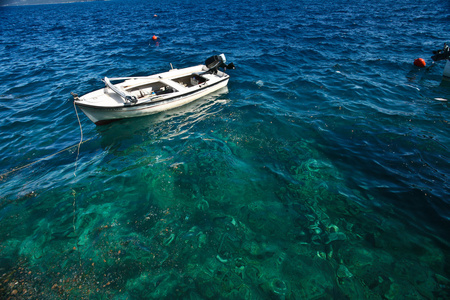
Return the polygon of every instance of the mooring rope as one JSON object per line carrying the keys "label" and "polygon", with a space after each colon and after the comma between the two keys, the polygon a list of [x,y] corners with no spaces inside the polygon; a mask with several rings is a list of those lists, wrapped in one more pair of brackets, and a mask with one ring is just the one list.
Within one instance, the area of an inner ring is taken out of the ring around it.
{"label": "mooring rope", "polygon": [[74,176],[76,177],[77,164],[78,160],[79,153],[80,147],[82,143],[83,139],[83,132],[80,120],[78,114],[77,109],[75,103],[75,101],[73,101],[73,103],[75,111],[79,125],[80,129],[80,142],[78,144],[77,154],[75,164]]}
{"label": "mooring rope", "polygon": [[24,169],[33,165],[37,163],[52,157],[56,155],[69,150],[75,147],[78,147],[76,160],[75,165],[75,170],[74,175],[76,176],[75,172],[76,172],[78,157],[81,144],[89,141],[94,138],[92,137],[84,141],[83,140],[83,133],[81,124],[76,107],[74,102],[74,104],[75,110],[79,124],[80,128],[81,137],[80,142],[74,145],[70,146],[55,153],[51,154],[47,156],[25,165],[23,166],[14,168],[2,174],[0,174],[0,180],[1,180],[11,173]]}
{"label": "mooring rope", "polygon": [[[83,141],[83,132],[81,123],[76,106],[74,101],[74,107],[80,129],[80,141],[76,144],[68,147],[64,149],[35,161],[20,167],[16,167],[9,171],[0,175],[0,181],[4,179],[7,175],[31,166],[41,161],[45,160],[65,151],[69,150],[77,146],[77,154],[75,162],[75,166],[74,175],[76,178],[76,173],[78,160],[80,149],[81,144],[87,142],[93,138],[93,137]],[[76,233],[76,221],[77,211],[76,190],[72,187],[71,192],[73,199],[72,204],[73,208],[73,212],[72,225],[74,233]],[[81,255],[79,249],[80,247],[79,242],[79,238],[74,249],[74,250],[78,252],[80,268],[82,264]]]}
{"label": "mooring rope", "polygon": [[[83,141],[83,132],[82,128],[77,109],[75,103],[75,101],[73,101],[75,111],[80,128],[80,141],[78,144],[77,154],[75,162],[74,177],[76,177],[77,164],[79,155],[80,147]],[[72,188],[73,204],[72,202],[73,208],[73,218],[72,223],[74,233],[76,236],[76,222],[77,210],[76,212],[77,207],[76,196],[76,192],[74,188]],[[79,260],[79,265],[81,268],[82,264],[81,255],[79,242],[79,238],[78,237],[75,250],[77,251]]]}

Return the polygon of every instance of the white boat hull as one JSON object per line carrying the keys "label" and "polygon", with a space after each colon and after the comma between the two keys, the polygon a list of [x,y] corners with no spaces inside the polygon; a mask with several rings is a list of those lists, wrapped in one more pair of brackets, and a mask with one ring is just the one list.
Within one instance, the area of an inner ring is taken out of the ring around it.
{"label": "white boat hull", "polygon": [[79,106],[89,119],[97,125],[104,125],[117,120],[128,118],[139,117],[153,114],[168,110],[185,105],[207,95],[228,85],[228,78],[227,80],[215,85],[214,87],[207,88],[189,96],[180,96],[180,99],[168,100],[155,103],[149,103],[148,105],[136,106],[126,106],[119,108],[100,108],[84,106]]}
{"label": "white boat hull", "polygon": [[443,76],[447,79],[450,79],[450,59],[447,59],[446,64],[444,68]]}
{"label": "white boat hull", "polygon": [[111,80],[127,79],[121,83],[114,85],[110,83],[109,79],[105,78],[106,87],[92,92],[80,97],[75,97],[75,103],[86,115],[91,121],[98,125],[103,125],[120,119],[131,118],[149,115],[172,109],[187,104],[227,86],[229,79],[229,75],[220,71],[211,72],[203,65],[182,69],[175,69],[168,72],[146,77],[132,78],[120,78]]}

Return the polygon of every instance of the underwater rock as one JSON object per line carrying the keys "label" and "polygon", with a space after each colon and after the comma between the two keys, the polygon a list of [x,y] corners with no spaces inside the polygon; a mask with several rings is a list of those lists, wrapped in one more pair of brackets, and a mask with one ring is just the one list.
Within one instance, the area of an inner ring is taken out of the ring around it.
{"label": "underwater rock", "polygon": [[[17,239],[13,238],[5,240],[4,239],[1,243],[0,248],[2,259],[3,259],[15,256],[19,250],[21,246],[21,241]],[[4,266],[4,264],[0,264],[0,266]]]}
{"label": "underwater rock", "polygon": [[301,241],[304,242],[308,241],[310,237],[309,238],[309,233],[308,233],[303,230],[300,230],[295,232],[295,238],[297,241]]}
{"label": "underwater rock", "polygon": [[269,299],[286,299],[286,295],[289,293],[288,287],[285,281],[279,278],[273,278],[275,279],[268,280],[263,283],[259,285],[259,287],[264,295],[267,295]]}
{"label": "underwater rock", "polygon": [[317,172],[321,169],[322,165],[323,164],[315,159],[310,159],[304,163],[305,168],[309,171],[312,172]]}
{"label": "underwater rock", "polygon": [[213,220],[214,225],[218,227],[218,228],[222,228],[228,231],[235,229],[236,225],[236,220],[235,222],[234,218],[227,216],[218,216],[220,217],[215,217]]}
{"label": "underwater rock", "polygon": [[213,277],[213,278],[204,276],[205,274],[200,273],[198,277],[196,279],[196,285],[197,289],[196,290],[200,293],[202,297],[201,299],[220,299],[219,295],[223,293],[220,292],[222,292],[219,288],[219,284],[218,280]]}
{"label": "underwater rock", "polygon": [[435,296],[436,298],[441,299],[439,298],[446,299],[450,299],[450,280],[447,278],[439,274],[435,274],[435,277],[436,281],[439,285],[440,289],[436,291]]}
{"label": "underwater rock", "polygon": [[259,283],[263,275],[262,274],[258,267],[255,265],[246,265],[244,271],[245,278],[247,281],[247,279],[254,283],[255,284]]}
{"label": "underwater rock", "polygon": [[226,296],[227,299],[257,299],[257,295],[255,294],[254,293],[250,287],[244,284],[242,284],[237,288],[233,290],[228,294]]}
{"label": "underwater rock", "polygon": [[354,226],[354,224],[346,221],[345,224],[345,229],[348,231],[352,231],[352,230]]}
{"label": "underwater rock", "polygon": [[314,235],[320,235],[322,233],[322,229],[319,226],[315,225],[310,227],[310,232]]}
{"label": "underwater rock", "polygon": [[252,255],[258,255],[261,251],[261,250],[258,244],[254,241],[245,241],[242,245],[242,249],[243,249],[248,252]]}
{"label": "underwater rock", "polygon": [[309,221],[306,217],[305,215],[297,215],[294,219],[294,226],[298,228],[306,228],[308,225]]}
{"label": "underwater rock", "polygon": [[346,277],[342,278],[338,278],[338,287],[343,296],[339,298],[346,299],[381,299],[381,297],[377,297],[373,295],[372,294],[373,298],[369,296],[370,294],[368,290],[364,288],[364,287],[359,280],[358,280],[354,277]]}
{"label": "underwater rock", "polygon": [[193,226],[190,230],[184,233],[180,234],[176,239],[184,243],[187,247],[191,247],[192,249],[201,248],[207,243],[208,235],[201,231],[199,227],[195,226]]}
{"label": "underwater rock", "polygon": [[149,272],[142,272],[139,277],[129,280],[126,284],[127,289],[132,296],[136,298],[146,299],[148,298],[159,299],[167,297],[170,295],[175,296],[177,290],[179,280],[179,276],[175,273],[171,272],[164,274],[158,275],[154,275]]}
{"label": "underwater rock", "polygon": [[385,298],[389,300],[394,299],[398,299],[401,293],[400,292],[400,286],[396,283],[392,283],[389,290],[384,296]]}
{"label": "underwater rock", "polygon": [[233,272],[238,276],[242,278],[245,278],[245,272],[246,263],[242,258],[238,258],[234,261],[235,265]]}
{"label": "underwater rock", "polygon": [[286,259],[287,255],[285,252],[280,252],[278,256],[277,257],[276,261],[276,265],[279,269],[281,267],[283,263]]}
{"label": "underwater rock", "polygon": [[226,258],[221,257],[220,254],[217,254],[216,256],[217,260],[221,262],[222,263],[227,263],[229,260]]}
{"label": "underwater rock", "polygon": [[199,294],[194,291],[191,290],[189,293],[189,297],[188,295],[187,299],[194,300],[202,300],[203,298],[203,297],[199,295]]}
{"label": "underwater rock", "polygon": [[193,227],[189,229],[190,230],[185,233],[180,235],[179,238],[185,240],[189,240],[194,238],[200,233],[200,229],[196,226],[193,226]]}
{"label": "underwater rock", "polygon": [[372,265],[374,260],[374,256],[373,253],[364,248],[360,247],[354,247],[350,248],[344,249],[339,253],[344,261],[346,266],[353,270],[356,269],[363,271],[362,268]]}
{"label": "underwater rock", "polygon": [[337,225],[331,224],[328,226],[326,227],[328,228],[326,228],[328,232],[333,233],[335,233],[339,231],[339,227]]}
{"label": "underwater rock", "polygon": [[275,279],[271,281],[271,287],[274,293],[280,295],[284,296],[287,293],[288,289],[286,283],[282,280],[278,278]]}
{"label": "underwater rock", "polygon": [[[428,299],[432,299],[435,298],[434,292],[440,289],[438,284],[435,279],[431,270],[419,264],[413,264],[406,262],[401,262],[404,264],[408,271],[405,277],[410,283],[414,283],[413,286],[417,292],[419,294]],[[399,282],[404,290],[405,284]],[[407,290],[413,290],[413,287]]]}
{"label": "underwater rock", "polygon": [[316,216],[312,214],[305,214],[305,216],[309,222],[314,222],[316,220]]}
{"label": "underwater rock", "polygon": [[269,258],[274,256],[278,249],[278,247],[271,244],[265,243],[258,244],[257,242],[253,241],[245,241],[242,245],[242,249],[243,249],[256,258],[261,260],[264,259]]}
{"label": "underwater rock", "polygon": [[221,288],[221,294],[223,294],[227,295],[227,294],[236,292],[239,287],[243,285],[243,281],[241,277],[237,276],[234,272],[228,272],[224,274],[222,275],[224,276],[219,276],[218,279],[220,280]]}
{"label": "underwater rock", "polygon": [[390,278],[385,275],[381,270],[377,270],[377,268],[373,268],[373,269],[367,271],[366,273],[359,277],[365,285],[367,287],[371,290],[370,291],[377,295],[382,295],[386,294],[389,290],[392,282]]}
{"label": "underwater rock", "polygon": [[315,252],[315,248],[314,250],[310,243],[303,242],[299,242],[297,243],[291,247],[291,250],[297,255],[301,257],[313,257]]}
{"label": "underwater rock", "polygon": [[[217,272],[220,270],[222,270],[223,266],[220,262],[213,258],[209,258],[205,261],[204,266],[204,268],[203,269],[204,273],[212,277]],[[199,265],[195,264],[195,268],[198,268],[198,266]]]}
{"label": "underwater rock", "polygon": [[322,251],[317,251],[317,257],[321,258],[322,259],[326,259],[327,257],[326,253]]}
{"label": "underwater rock", "polygon": [[353,277],[353,275],[348,269],[345,265],[340,265],[338,269],[336,274],[338,278],[349,278]]}
{"label": "underwater rock", "polygon": [[241,245],[241,241],[238,236],[228,232],[225,232],[220,239],[220,243],[218,248],[217,249],[217,254],[216,258],[220,261],[224,263],[225,263],[232,259],[237,254],[239,250]]}
{"label": "underwater rock", "polygon": [[386,235],[384,234],[379,231],[374,231],[376,232],[370,232],[365,235],[364,238],[368,243],[375,248],[382,248],[387,249],[391,248],[394,241],[390,239],[386,239],[386,237],[383,238],[381,237]]}
{"label": "underwater rock", "polygon": [[[297,202],[293,202],[295,203],[292,203],[292,207],[294,211],[298,213],[299,215],[303,215],[309,213],[311,213],[311,209],[309,207],[302,203]],[[293,199],[292,201],[294,201]]]}
{"label": "underwater rock", "polygon": [[321,237],[318,235],[314,235],[313,237],[312,235],[311,241],[313,244],[320,245],[322,244]]}
{"label": "underwater rock", "polygon": [[347,240],[347,236],[342,232],[331,232],[327,237],[325,243],[328,244],[335,241],[343,241]]}
{"label": "underwater rock", "polygon": [[447,278],[439,274],[435,274],[436,281],[440,284],[442,285],[446,285],[446,286],[450,287],[450,279]]}
{"label": "underwater rock", "polygon": [[207,235],[202,232],[201,232],[199,233],[198,234],[198,243],[199,241],[198,247],[200,248],[204,245],[206,244],[207,239]]}
{"label": "underwater rock", "polygon": [[170,245],[175,238],[175,234],[173,233],[171,233],[169,237],[168,237],[163,241],[163,245],[167,246]]}
{"label": "underwater rock", "polygon": [[327,277],[325,273],[321,273],[311,272],[307,278],[303,278],[299,283],[300,290],[295,293],[298,299],[328,299],[330,296],[329,291],[333,290],[333,283]]}
{"label": "underwater rock", "polygon": [[332,245],[329,245],[326,253],[326,258],[329,260],[331,260],[333,256],[333,249]]}
{"label": "underwater rock", "polygon": [[209,208],[210,207],[208,202],[205,200],[204,199],[200,200],[197,204],[197,208],[202,211],[207,211]]}

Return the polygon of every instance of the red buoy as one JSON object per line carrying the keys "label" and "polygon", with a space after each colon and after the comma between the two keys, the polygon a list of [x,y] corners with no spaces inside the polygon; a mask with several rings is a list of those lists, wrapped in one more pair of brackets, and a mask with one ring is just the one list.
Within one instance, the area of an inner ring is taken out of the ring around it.
{"label": "red buoy", "polygon": [[425,67],[426,65],[426,64],[425,60],[421,58],[418,58],[414,60],[414,65],[418,67]]}
{"label": "red buoy", "polygon": [[155,40],[157,40],[157,36],[155,35],[153,35],[152,39]]}

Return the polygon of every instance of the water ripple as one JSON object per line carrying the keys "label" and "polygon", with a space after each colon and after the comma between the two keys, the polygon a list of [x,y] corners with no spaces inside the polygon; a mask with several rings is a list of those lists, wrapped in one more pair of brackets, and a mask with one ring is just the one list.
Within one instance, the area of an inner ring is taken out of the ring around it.
{"label": "water ripple", "polygon": [[[150,5],[145,1],[128,2],[119,0],[55,5],[0,7],[0,140],[0,252],[0,291],[9,295],[28,295],[32,298],[86,298],[100,292],[107,298],[279,298],[327,299],[331,290],[336,298],[361,298],[369,294],[379,298],[444,298],[448,287],[448,228],[450,223],[448,103],[436,99],[450,99],[450,84],[442,79],[443,63],[430,64],[431,52],[447,42],[448,2],[433,0],[423,3],[409,0],[389,1],[280,1],[276,3],[239,1],[190,3],[165,0]],[[179,68],[202,63],[209,56],[223,52],[235,65],[228,88],[183,107],[159,114],[96,127],[79,111],[85,142],[78,147],[80,132],[70,95],[72,91],[80,95],[102,87],[102,76],[135,76],[168,71],[170,63]],[[427,62],[427,68],[417,69],[411,62],[421,55]],[[160,38],[158,45],[151,42],[154,34]]]}

